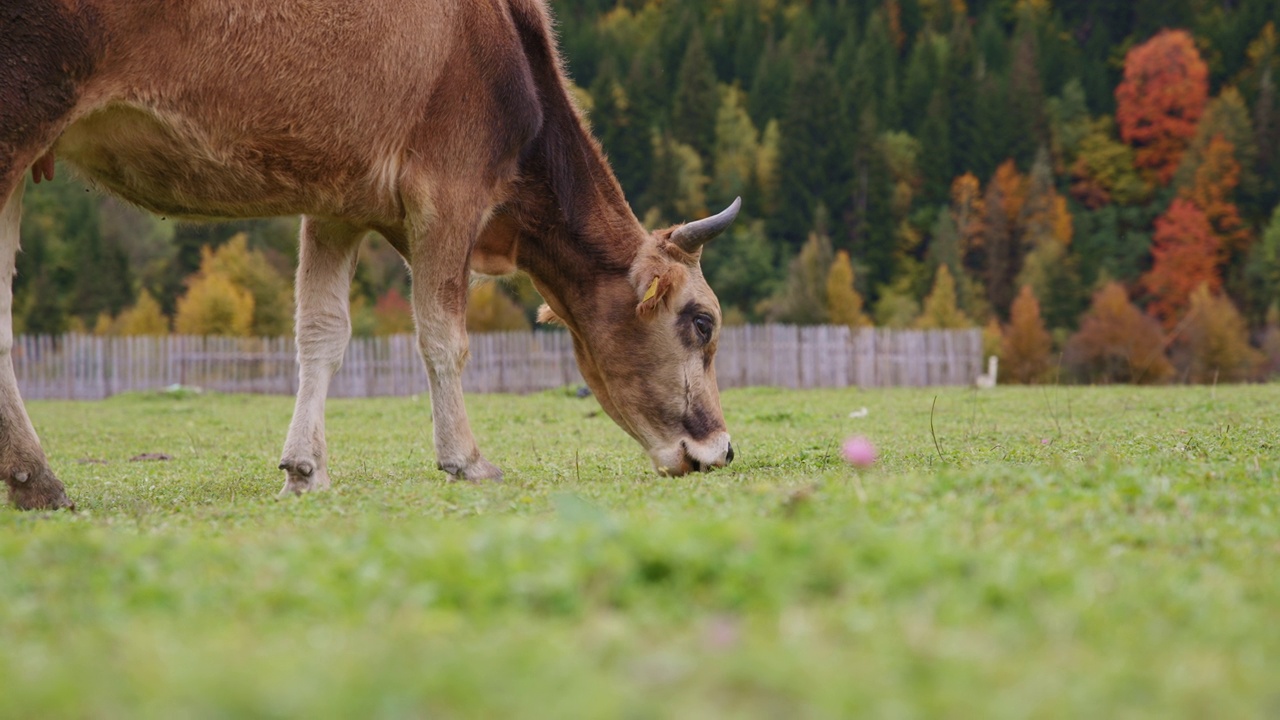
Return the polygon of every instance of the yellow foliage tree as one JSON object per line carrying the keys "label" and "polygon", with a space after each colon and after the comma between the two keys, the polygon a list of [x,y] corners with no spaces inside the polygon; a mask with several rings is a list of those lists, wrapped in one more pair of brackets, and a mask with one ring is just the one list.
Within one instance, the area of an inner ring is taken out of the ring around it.
{"label": "yellow foliage tree", "polygon": [[1052,339],[1045,327],[1041,316],[1039,303],[1030,286],[1024,285],[1011,307],[1011,320],[1003,335],[1001,350],[1001,374],[1007,381],[1024,384],[1034,384],[1044,380],[1049,370]]}
{"label": "yellow foliage tree", "polygon": [[915,324],[918,329],[951,329],[973,327],[973,322],[958,308],[954,279],[946,265],[939,265],[932,292],[925,300],[922,312]]}
{"label": "yellow foliage tree", "polygon": [[871,320],[863,311],[863,299],[854,287],[854,271],[849,254],[842,249],[837,254],[828,273],[826,286],[829,321],[834,324],[846,325],[852,329],[871,326]]}
{"label": "yellow foliage tree", "polygon": [[186,295],[178,300],[175,327],[178,333],[188,335],[248,336],[252,333],[254,316],[254,296],[222,274],[201,274],[192,282]]}
{"label": "yellow foliage tree", "polygon": [[144,288],[133,306],[123,311],[117,319],[115,325],[115,333],[127,336],[162,335],[169,333],[169,320],[163,313],[159,304],[149,292]]}
{"label": "yellow foliage tree", "polygon": [[494,332],[528,330],[530,325],[521,307],[500,289],[494,280],[485,280],[471,288],[466,311],[466,324],[468,332]]}
{"label": "yellow foliage tree", "polygon": [[1252,379],[1256,374],[1263,360],[1262,355],[1249,344],[1246,322],[1226,295],[1211,293],[1207,285],[1201,283],[1191,295],[1180,359],[1184,360],[1189,380],[1200,383],[1223,382],[1237,382]]}
{"label": "yellow foliage tree", "polygon": [[294,308],[292,287],[288,279],[273,267],[264,252],[248,249],[248,236],[240,232],[216,250],[202,249],[200,275],[220,274],[237,286],[251,294],[254,300],[254,307],[251,332],[256,335],[267,336],[286,335],[292,333]]}

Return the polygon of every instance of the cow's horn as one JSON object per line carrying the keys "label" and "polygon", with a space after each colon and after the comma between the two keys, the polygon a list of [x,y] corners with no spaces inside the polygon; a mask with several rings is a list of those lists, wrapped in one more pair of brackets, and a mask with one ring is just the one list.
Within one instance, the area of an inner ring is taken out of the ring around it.
{"label": "cow's horn", "polygon": [[706,243],[724,232],[735,220],[741,207],[741,198],[739,197],[725,210],[716,215],[697,221],[688,223],[677,229],[671,236],[670,240],[686,252],[694,253]]}

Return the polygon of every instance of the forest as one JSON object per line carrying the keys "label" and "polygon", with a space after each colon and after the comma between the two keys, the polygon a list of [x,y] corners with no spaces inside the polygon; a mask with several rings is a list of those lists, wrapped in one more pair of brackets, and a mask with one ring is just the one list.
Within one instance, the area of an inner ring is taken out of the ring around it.
{"label": "forest", "polygon": [[[1280,368],[1280,2],[1260,0],[553,0],[561,45],[576,97],[639,218],[652,228],[701,217],[742,195],[745,208],[735,228],[706,249],[702,267],[722,303],[725,321],[925,328],[983,327],[989,351],[1003,358],[1002,380],[1182,381],[1262,380]],[[15,289],[15,321],[18,332],[283,334],[291,331],[296,218],[192,226],[154,218],[85,188],[60,167],[58,181],[28,187]],[[386,242],[370,238],[353,287],[353,328],[357,334],[401,333],[411,327],[404,268]],[[528,327],[539,299],[525,280],[476,284],[467,317],[473,331]]]}

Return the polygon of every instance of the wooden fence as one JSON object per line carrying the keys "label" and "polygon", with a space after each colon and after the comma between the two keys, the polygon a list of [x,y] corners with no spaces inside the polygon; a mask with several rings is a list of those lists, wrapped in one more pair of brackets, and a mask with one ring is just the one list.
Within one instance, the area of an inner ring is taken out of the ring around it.
{"label": "wooden fence", "polygon": [[[298,387],[295,348],[292,338],[142,337],[105,337],[72,334],[61,336],[20,336],[15,341],[13,360],[20,390],[27,399],[99,399],[123,392],[153,390],[175,385],[194,386],[225,393],[293,394]],[[791,388],[967,385],[982,372],[982,346],[980,330],[928,331],[869,329],[852,332],[846,327],[802,327],[771,325],[727,328],[722,332],[716,362],[719,387],[770,386]],[[471,356],[462,382],[468,392],[527,393],[581,383],[568,332],[547,331],[471,335]],[[353,339],[329,392],[334,397],[400,396],[427,393],[427,381],[413,336]]]}

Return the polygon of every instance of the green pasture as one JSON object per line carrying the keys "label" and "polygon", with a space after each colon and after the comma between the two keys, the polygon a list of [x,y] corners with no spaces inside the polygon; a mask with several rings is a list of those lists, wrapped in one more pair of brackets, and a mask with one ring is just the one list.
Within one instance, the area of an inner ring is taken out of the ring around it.
{"label": "green pasture", "polygon": [[[277,460],[293,405],[288,397],[140,394],[96,403],[33,402],[28,406],[49,454],[81,512],[36,515],[0,509],[0,718],[529,717],[1223,718],[1280,716],[1280,386],[1151,389],[1075,387],[866,391],[732,391],[722,396],[738,459],[729,470],[676,480],[655,477],[637,446],[588,400],[567,393],[469,397],[473,424],[487,455],[509,473],[502,485],[447,484],[433,466],[428,399],[331,400],[328,417],[333,492],[279,502]],[[859,473],[839,460],[839,443],[850,434],[867,434],[882,451],[879,466]],[[130,462],[142,453],[168,453],[170,461]]]}

